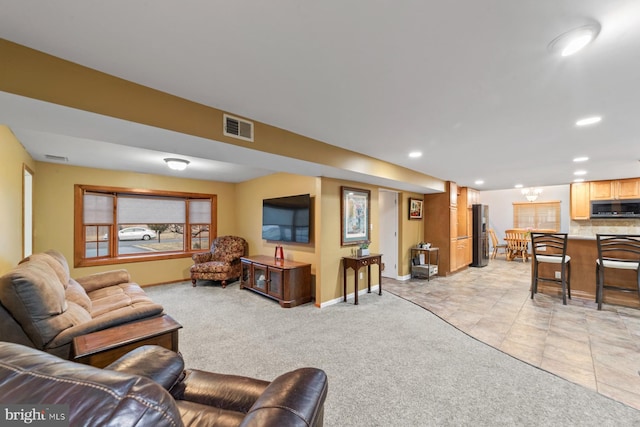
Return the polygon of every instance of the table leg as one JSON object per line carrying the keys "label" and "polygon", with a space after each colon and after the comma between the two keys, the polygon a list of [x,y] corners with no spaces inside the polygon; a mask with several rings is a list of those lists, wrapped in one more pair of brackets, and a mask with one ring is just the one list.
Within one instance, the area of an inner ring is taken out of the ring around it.
{"label": "table leg", "polygon": [[368,288],[367,292],[370,293],[371,293],[371,264],[369,264],[367,268],[368,280]]}
{"label": "table leg", "polygon": [[354,305],[358,305],[358,273],[359,273],[358,269],[354,269],[355,274],[354,275],[354,295],[355,293],[354,299],[355,297]]}
{"label": "table leg", "polygon": [[382,293],[382,282],[381,277],[382,279],[381,270],[382,272],[382,267],[381,258],[378,264],[379,288],[379,295],[383,294]]}
{"label": "table leg", "polygon": [[[346,264],[345,265],[343,268],[343,301],[346,302],[347,300],[347,269]],[[343,261],[343,262],[347,263],[345,262],[347,261]]]}

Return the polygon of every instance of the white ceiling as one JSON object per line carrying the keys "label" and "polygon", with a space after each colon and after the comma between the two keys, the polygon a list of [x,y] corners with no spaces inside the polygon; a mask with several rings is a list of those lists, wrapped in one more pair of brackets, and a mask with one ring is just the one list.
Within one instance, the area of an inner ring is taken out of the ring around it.
{"label": "white ceiling", "polygon": [[[640,176],[640,119],[640,0],[447,0],[253,1],[175,0],[89,2],[85,0],[25,1],[0,0],[0,37],[159,90],[397,164],[436,177],[483,190],[571,183],[575,169],[585,169],[587,181]],[[44,154],[68,156],[70,164],[168,174],[159,158],[182,155],[193,162],[186,176],[202,179],[243,181],[275,170],[352,179],[385,186],[385,180],[246,150],[193,137],[0,93],[0,123],[8,124],[35,159],[44,160]],[[560,58],[547,49],[549,42],[562,33],[595,20],[603,27],[595,42],[575,56]],[[574,127],[576,119],[596,114],[604,117],[600,124],[582,128]],[[590,161],[576,166],[571,160],[577,156],[590,156]],[[407,182],[394,188],[428,192]],[[409,159],[409,151],[423,150],[421,159]],[[236,168],[239,158],[249,167]]]}

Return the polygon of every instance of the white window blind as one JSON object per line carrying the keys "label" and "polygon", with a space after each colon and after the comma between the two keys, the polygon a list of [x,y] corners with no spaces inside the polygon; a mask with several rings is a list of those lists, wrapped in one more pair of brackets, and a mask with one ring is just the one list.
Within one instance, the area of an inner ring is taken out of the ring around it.
{"label": "white window blind", "polygon": [[192,224],[201,224],[205,223],[207,224],[211,222],[211,199],[206,199],[204,200],[189,200],[189,222]]}
{"label": "white window blind", "polygon": [[114,195],[107,194],[85,193],[83,197],[83,224],[109,224],[113,223],[114,199]]}
{"label": "white window blind", "polygon": [[560,201],[531,202],[513,203],[513,224],[514,228],[524,228],[539,229],[559,231],[561,222],[560,217]]}
{"label": "white window blind", "polygon": [[174,200],[161,198],[145,197],[118,196],[117,215],[118,223],[123,224],[160,224],[185,223],[186,215],[186,209],[184,200]]}

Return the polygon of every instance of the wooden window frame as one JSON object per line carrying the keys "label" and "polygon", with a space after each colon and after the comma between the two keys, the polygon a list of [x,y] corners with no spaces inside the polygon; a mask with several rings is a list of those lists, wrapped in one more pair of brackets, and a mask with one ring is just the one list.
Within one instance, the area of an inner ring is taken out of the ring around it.
{"label": "wooden window frame", "polygon": [[[83,212],[85,192],[106,193],[115,195],[122,194],[138,196],[151,196],[184,199],[211,199],[211,221],[209,227],[209,235],[210,243],[217,235],[217,195],[210,194],[143,189],[75,184],[74,189],[74,267],[81,267],[141,262],[185,258],[191,257],[193,253],[200,252],[204,249],[192,249],[188,233],[186,237],[185,250],[181,251],[119,255],[115,255],[114,247],[110,248],[111,257],[85,258],[85,246]],[[185,216],[185,229],[190,228],[188,210]],[[116,231],[117,223],[117,216],[115,211],[112,227]],[[112,238],[109,244],[115,244]]]}

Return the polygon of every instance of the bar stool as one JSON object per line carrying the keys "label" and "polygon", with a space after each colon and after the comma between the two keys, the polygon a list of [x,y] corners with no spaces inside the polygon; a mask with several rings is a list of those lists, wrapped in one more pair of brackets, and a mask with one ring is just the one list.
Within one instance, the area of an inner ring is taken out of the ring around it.
{"label": "bar stool", "polygon": [[[571,300],[570,281],[570,256],[566,255],[568,237],[568,233],[541,233],[531,232],[533,260],[532,266],[533,270],[531,292],[532,300],[537,290],[538,281],[545,281],[557,283],[561,286],[563,305],[567,304],[567,295]],[[539,263],[546,263],[560,265],[561,270],[560,278],[552,277],[539,277]]]}
{"label": "bar stool", "polygon": [[[639,271],[640,261],[640,235],[596,234],[598,253],[598,258],[596,261],[596,281],[597,285],[596,296],[596,300],[599,311],[602,307],[604,289],[610,289],[625,292],[636,292],[640,294],[640,275]],[[633,289],[605,284],[605,269],[635,270],[636,274],[637,288]]]}

